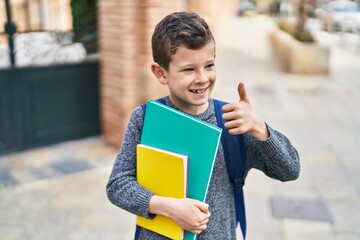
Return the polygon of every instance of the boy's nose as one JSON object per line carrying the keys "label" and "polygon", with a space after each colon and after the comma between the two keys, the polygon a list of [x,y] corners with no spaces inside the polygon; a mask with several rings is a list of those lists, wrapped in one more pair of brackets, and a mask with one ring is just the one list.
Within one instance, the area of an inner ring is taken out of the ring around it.
{"label": "boy's nose", "polygon": [[203,83],[208,81],[208,76],[203,72],[199,72],[197,75],[197,77],[195,83]]}

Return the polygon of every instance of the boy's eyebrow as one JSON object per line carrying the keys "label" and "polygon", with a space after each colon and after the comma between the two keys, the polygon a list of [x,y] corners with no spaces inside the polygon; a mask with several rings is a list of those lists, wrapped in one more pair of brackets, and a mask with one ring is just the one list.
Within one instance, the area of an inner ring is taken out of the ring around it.
{"label": "boy's eyebrow", "polygon": [[[188,67],[196,65],[197,64],[189,62],[181,63],[181,62],[176,65],[176,66],[180,68]],[[205,60],[205,65],[209,64],[210,63],[215,63],[216,59],[215,61],[215,57],[211,59],[210,59],[206,61]]]}

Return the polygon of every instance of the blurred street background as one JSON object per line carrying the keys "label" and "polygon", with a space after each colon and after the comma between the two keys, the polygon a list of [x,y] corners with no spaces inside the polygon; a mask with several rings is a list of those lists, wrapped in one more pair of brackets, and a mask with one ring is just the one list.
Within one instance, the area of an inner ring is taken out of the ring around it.
{"label": "blurred street background", "polygon": [[[90,1],[71,1],[73,10],[77,2],[84,8],[97,12],[97,30],[85,24],[80,27],[86,37],[76,39],[71,21],[55,26],[51,24],[55,11],[48,15],[47,24],[39,25],[42,21],[27,21],[28,28],[51,29],[47,31],[35,31],[16,39],[30,30],[20,24],[22,15],[14,9],[19,6],[19,1],[0,1],[0,20],[4,23],[18,23],[14,40],[27,51],[15,50],[11,58],[11,45],[8,41],[12,24],[8,24],[0,40],[0,102],[0,240],[105,239],[133,239],[136,217],[112,205],[106,197],[105,187],[119,147],[128,116],[134,107],[145,100],[166,94],[150,73],[151,55],[147,43],[157,21],[171,11],[188,9],[199,12],[211,24],[217,43],[217,81],[213,96],[227,101],[238,101],[237,84],[243,80],[253,108],[269,125],[287,135],[299,152],[301,160],[301,173],[298,180],[285,183],[273,180],[256,170],[250,171],[244,188],[248,223],[247,240],[360,240],[360,136],[360,90],[360,24],[351,16],[337,22],[328,15],[330,2],[296,1],[265,2],[224,1],[221,8],[212,1],[207,4],[213,9],[207,9],[203,1],[179,1],[175,4],[164,1],[97,1],[92,9]],[[301,45],[290,38],[276,35],[280,29],[295,31],[301,11],[295,10],[302,4],[306,10],[305,46],[321,46],[312,54],[308,47],[292,50]],[[61,7],[57,6],[58,15],[74,16],[70,8]],[[12,3],[13,19],[6,18],[5,4]],[[47,2],[48,8],[53,9],[50,1],[28,1],[29,5]],[[34,48],[43,55],[32,54]]]}

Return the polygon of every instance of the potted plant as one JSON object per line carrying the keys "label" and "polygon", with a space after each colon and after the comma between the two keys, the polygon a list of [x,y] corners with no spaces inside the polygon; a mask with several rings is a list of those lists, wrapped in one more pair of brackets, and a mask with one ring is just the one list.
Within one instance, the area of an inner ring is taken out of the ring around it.
{"label": "potted plant", "polygon": [[319,44],[308,29],[306,29],[306,24],[310,9],[308,0],[300,0],[297,6],[297,14],[296,18],[286,17],[280,17],[277,21],[276,27],[270,34],[270,40],[275,54],[279,59],[282,69],[286,72],[300,74],[329,74],[329,66],[330,48],[331,47]]}

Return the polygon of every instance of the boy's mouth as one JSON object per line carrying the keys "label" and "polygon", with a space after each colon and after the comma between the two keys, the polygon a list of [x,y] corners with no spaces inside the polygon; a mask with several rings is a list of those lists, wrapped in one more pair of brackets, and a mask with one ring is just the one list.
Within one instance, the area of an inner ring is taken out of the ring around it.
{"label": "boy's mouth", "polygon": [[209,87],[202,89],[190,89],[189,91],[196,94],[201,94],[205,92],[208,88]]}

